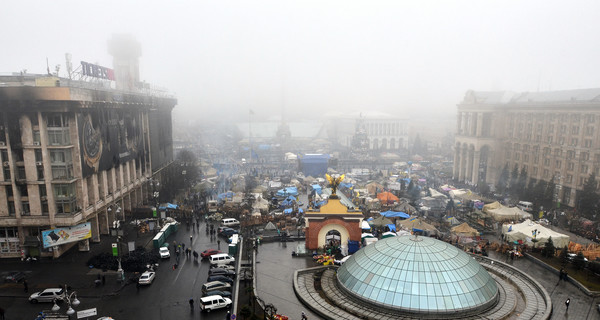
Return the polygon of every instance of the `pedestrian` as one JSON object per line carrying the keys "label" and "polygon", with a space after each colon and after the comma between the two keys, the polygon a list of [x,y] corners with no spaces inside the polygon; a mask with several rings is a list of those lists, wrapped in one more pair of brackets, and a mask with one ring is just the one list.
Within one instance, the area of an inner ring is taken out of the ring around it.
{"label": "pedestrian", "polygon": [[566,311],[568,311],[569,306],[570,302],[570,298],[568,298],[565,302],[566,307]]}
{"label": "pedestrian", "polygon": [[217,239],[218,249],[219,251],[220,249],[220,242],[222,241],[218,240]]}
{"label": "pedestrian", "polygon": [[193,297],[189,299],[190,308],[193,309],[194,305],[194,302]]}
{"label": "pedestrian", "polygon": [[106,277],[103,273],[102,278],[102,285],[105,285],[106,281]]}
{"label": "pedestrian", "polygon": [[303,310],[301,314],[301,318],[302,320],[306,320],[308,319],[307,316]]}
{"label": "pedestrian", "polygon": [[190,235],[190,246],[192,243],[193,237],[194,236]]}
{"label": "pedestrian", "polygon": [[227,313],[225,319],[227,320],[231,320],[231,315],[230,311],[227,311]]}
{"label": "pedestrian", "polygon": [[27,293],[28,291],[28,283],[26,279],[24,279],[23,284],[24,288],[24,292]]}
{"label": "pedestrian", "polygon": [[186,244],[182,243],[182,249],[185,250],[185,245]]}
{"label": "pedestrian", "polygon": [[0,307],[0,320],[5,320],[5,311],[4,309]]}

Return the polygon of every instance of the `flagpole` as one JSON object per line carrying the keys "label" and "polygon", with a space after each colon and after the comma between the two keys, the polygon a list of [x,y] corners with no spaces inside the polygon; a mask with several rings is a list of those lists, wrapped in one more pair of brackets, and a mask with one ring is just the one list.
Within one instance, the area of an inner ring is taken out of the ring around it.
{"label": "flagpole", "polygon": [[249,111],[249,157],[247,163],[250,163],[252,158],[251,141],[251,117],[252,113],[253,113],[251,109]]}

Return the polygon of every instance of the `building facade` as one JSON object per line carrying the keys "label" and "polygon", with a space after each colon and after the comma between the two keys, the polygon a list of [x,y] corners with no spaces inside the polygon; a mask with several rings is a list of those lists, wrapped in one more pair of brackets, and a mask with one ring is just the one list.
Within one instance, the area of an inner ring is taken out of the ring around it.
{"label": "building facade", "polygon": [[[0,154],[2,166],[0,173],[0,257],[21,257],[26,255],[58,257],[76,244],[84,251],[90,241],[100,241],[100,234],[109,234],[114,221],[127,219],[132,210],[148,203],[152,192],[150,184],[156,172],[173,160],[172,142],[171,111],[177,102],[175,98],[132,91],[113,90],[102,84],[36,75],[19,74],[0,78]],[[46,247],[42,238],[43,231],[63,227],[68,229],[85,223],[91,224],[91,239]]]}
{"label": "building facade", "polygon": [[548,181],[554,177],[557,188],[555,194],[556,200],[569,206],[575,206],[577,195],[591,173],[600,174],[600,88],[530,93],[496,92],[482,92],[468,91],[463,101],[458,105],[457,130],[455,139],[454,178],[472,184],[484,183],[491,184],[496,183],[505,165],[511,170],[516,166],[520,169],[525,169],[529,178]]}

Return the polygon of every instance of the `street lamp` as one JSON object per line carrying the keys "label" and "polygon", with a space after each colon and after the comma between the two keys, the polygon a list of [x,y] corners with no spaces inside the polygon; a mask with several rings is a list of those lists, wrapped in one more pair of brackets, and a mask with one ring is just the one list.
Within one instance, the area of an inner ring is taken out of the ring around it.
{"label": "street lamp", "polygon": [[[115,217],[119,217],[118,216],[121,212],[121,207],[117,204],[116,203],[114,204],[109,205],[107,210],[110,214],[112,212],[112,208],[113,206],[116,207],[116,213]],[[123,218],[123,222],[125,219],[124,212],[122,218]]]}
{"label": "street lamp", "polygon": [[[69,319],[71,315],[75,314],[75,309],[74,311],[73,306],[76,307],[80,304],[80,302],[77,297],[77,292],[75,291],[68,293],[68,289],[66,285],[65,286],[65,300],[66,300],[68,304],[68,308],[65,314],[69,315]],[[54,305],[51,310],[54,312],[56,312],[60,311],[60,307],[57,303],[57,302],[56,298],[54,301]]]}

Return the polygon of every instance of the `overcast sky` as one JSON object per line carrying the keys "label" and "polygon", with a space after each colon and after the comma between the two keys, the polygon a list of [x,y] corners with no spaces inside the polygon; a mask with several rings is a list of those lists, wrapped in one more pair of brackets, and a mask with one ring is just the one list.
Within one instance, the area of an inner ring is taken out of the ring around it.
{"label": "overcast sky", "polygon": [[290,117],[324,113],[329,110],[375,110],[398,114],[453,113],[467,90],[539,91],[600,87],[600,18],[600,1],[422,1],[306,1],[229,1],[225,0],[203,1],[107,1],[46,1],[3,0],[0,12],[0,74],[25,69],[32,73],[45,73],[47,57],[52,70],[57,63],[63,65],[61,75],[65,76],[64,53],[71,52],[75,66],[82,60],[112,67],[112,58],[107,52],[107,41],[113,33],[130,33],[142,43],[141,79],[167,88],[178,97],[179,103],[174,111],[176,116],[197,117],[220,117],[237,113],[246,117],[249,109],[253,109],[257,118],[280,113],[283,105]]}

